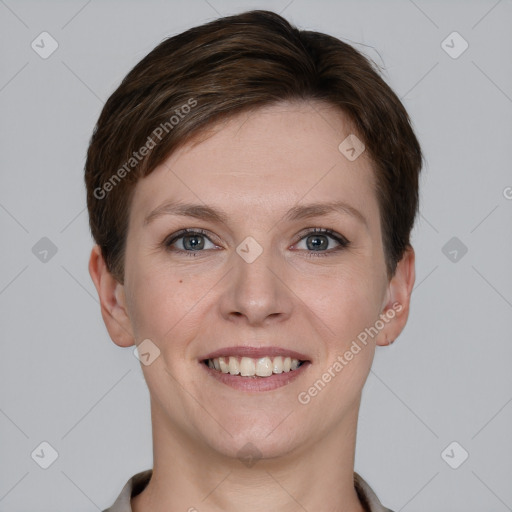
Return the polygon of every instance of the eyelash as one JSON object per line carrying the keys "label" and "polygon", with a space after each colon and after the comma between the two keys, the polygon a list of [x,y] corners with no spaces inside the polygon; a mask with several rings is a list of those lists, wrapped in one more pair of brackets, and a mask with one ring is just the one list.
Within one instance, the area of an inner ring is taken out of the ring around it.
{"label": "eyelash", "polygon": [[[295,241],[294,244],[299,242],[308,236],[317,233],[327,235],[341,245],[328,251],[307,251],[307,257],[314,257],[312,258],[329,256],[342,250],[347,248],[350,244],[350,241],[344,237],[329,229],[319,228],[314,228],[300,234]],[[207,231],[200,229],[183,229],[167,237],[163,242],[165,249],[171,252],[184,253],[190,257],[197,257],[196,254],[205,251],[184,251],[186,250],[172,248],[172,244],[187,235],[200,235],[206,237],[211,243],[215,243],[210,238]]]}

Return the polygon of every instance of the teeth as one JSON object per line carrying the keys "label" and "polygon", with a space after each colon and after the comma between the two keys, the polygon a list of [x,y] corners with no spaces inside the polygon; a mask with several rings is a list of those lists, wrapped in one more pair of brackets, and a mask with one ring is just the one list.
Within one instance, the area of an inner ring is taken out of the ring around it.
{"label": "teeth", "polygon": [[278,374],[283,372],[283,358],[280,356],[278,356],[274,358],[273,363],[273,373]]}
{"label": "teeth", "polygon": [[256,366],[254,360],[251,358],[246,357],[242,357],[242,358],[239,365],[240,371],[240,375],[243,376],[254,376],[256,373]]}
{"label": "teeth", "polygon": [[273,374],[279,374],[285,372],[289,372],[297,369],[301,364],[299,360],[288,357],[277,356],[273,358],[269,357],[264,357],[257,359],[246,357],[237,358],[233,356],[210,359],[207,362],[208,367],[227,374],[235,375],[239,375],[247,377],[267,377]]}
{"label": "teeth", "polygon": [[269,357],[266,357],[258,359],[255,370],[255,375],[263,377],[272,375],[273,371],[273,366],[272,361]]}
{"label": "teeth", "polygon": [[233,375],[237,375],[240,373],[239,364],[236,358],[234,357],[229,357],[229,373]]}
{"label": "teeth", "polygon": [[[228,364],[222,356],[220,359],[219,357],[220,370],[224,373],[229,373],[229,366]],[[211,361],[210,359],[209,361]]]}

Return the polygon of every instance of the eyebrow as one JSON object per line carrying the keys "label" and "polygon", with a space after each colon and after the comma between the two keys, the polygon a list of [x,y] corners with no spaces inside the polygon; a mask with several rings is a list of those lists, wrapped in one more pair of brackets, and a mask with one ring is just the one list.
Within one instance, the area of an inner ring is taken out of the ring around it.
{"label": "eyebrow", "polygon": [[[228,216],[224,211],[205,205],[175,202],[176,201],[167,201],[153,210],[145,217],[144,226],[161,216],[168,215],[191,217],[198,219],[227,224],[228,222]],[[369,228],[368,222],[361,212],[343,201],[331,201],[333,202],[315,203],[304,205],[298,205],[291,208],[285,215],[283,220],[288,222],[318,217],[334,213],[339,213],[351,216]]]}

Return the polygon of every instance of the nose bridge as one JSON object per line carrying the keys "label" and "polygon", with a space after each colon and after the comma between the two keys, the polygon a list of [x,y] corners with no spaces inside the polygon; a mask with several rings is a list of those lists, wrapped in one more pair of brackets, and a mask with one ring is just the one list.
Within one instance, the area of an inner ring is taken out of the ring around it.
{"label": "nose bridge", "polygon": [[248,236],[238,245],[233,255],[233,271],[231,275],[232,283],[223,302],[223,315],[243,315],[251,323],[263,322],[268,316],[289,316],[291,309],[291,299],[288,291],[282,282],[282,265],[277,252],[273,251],[269,244],[265,247],[252,237]]}

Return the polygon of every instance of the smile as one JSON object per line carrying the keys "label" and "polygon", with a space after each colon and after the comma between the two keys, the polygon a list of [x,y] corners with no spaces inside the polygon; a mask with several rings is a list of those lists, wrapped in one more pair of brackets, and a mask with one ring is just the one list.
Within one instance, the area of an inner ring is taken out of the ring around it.
{"label": "smile", "polygon": [[198,362],[211,378],[238,391],[251,392],[271,391],[290,384],[304,374],[312,364],[313,358],[309,355],[285,347],[240,345],[236,346],[226,347],[202,355],[198,358]]}
{"label": "smile", "polygon": [[304,362],[290,357],[277,356],[275,357],[266,356],[258,358],[229,356],[227,357],[219,357],[205,360],[204,362],[209,368],[225,374],[236,375],[243,377],[259,377],[264,378],[269,377],[275,374],[288,373],[297,370]]}

